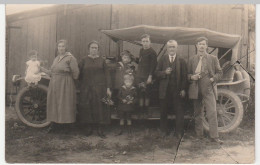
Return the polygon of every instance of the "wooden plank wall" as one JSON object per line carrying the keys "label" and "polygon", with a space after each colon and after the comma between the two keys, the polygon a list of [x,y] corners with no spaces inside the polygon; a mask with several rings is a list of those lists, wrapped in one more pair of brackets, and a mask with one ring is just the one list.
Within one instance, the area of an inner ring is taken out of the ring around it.
{"label": "wooden plank wall", "polygon": [[[232,34],[242,34],[246,35],[242,30],[242,14],[243,14],[241,9],[232,9],[235,5],[112,5],[112,29],[121,28],[143,24],[149,25],[160,26],[179,26],[184,27],[203,28],[207,28],[211,30]],[[192,45],[188,46],[179,46],[179,52],[187,59],[195,53],[195,47]],[[124,49],[129,49],[133,54],[138,55],[139,47],[128,43],[124,43]],[[156,49],[157,53],[159,50],[159,45],[151,45]]]}
{"label": "wooden plank wall", "polygon": [[[9,51],[7,69],[7,91],[11,92],[11,78],[13,74],[19,74],[24,75],[25,67],[25,63],[27,60],[27,54],[29,50],[34,49],[38,50],[42,59],[48,61],[48,66],[50,66],[55,56],[55,49],[57,40],[62,39],[67,39],[69,43],[69,48],[78,60],[88,54],[87,44],[92,40],[96,40],[100,42],[100,53],[105,56],[117,56],[116,44],[103,34],[99,32],[99,29],[112,29],[121,28],[143,24],[159,26],[177,26],[199,28],[206,28],[217,31],[232,34],[238,34],[243,36],[243,40],[241,43],[241,54],[245,54],[247,50],[247,39],[248,31],[247,16],[248,12],[247,8],[239,8],[233,9],[234,5],[114,5],[105,5],[82,5],[78,6],[72,5],[68,5],[60,6],[55,12],[51,14],[18,20],[13,20],[8,25],[22,28],[10,28],[8,31],[10,32],[9,39]],[[179,52],[187,59],[195,53],[195,47],[192,45],[188,46],[179,46]],[[129,49],[134,55],[138,56],[140,47],[123,42],[123,49]],[[152,45],[158,53],[161,46],[154,44]]]}
{"label": "wooden plank wall", "polygon": [[59,12],[57,16],[57,40],[64,39],[68,40],[69,44],[69,48],[72,53],[78,60],[84,56],[88,54],[88,50],[87,46],[90,41],[95,40],[100,43],[100,54],[104,56],[110,56],[109,49],[109,45],[110,39],[103,34],[99,32],[99,29],[110,29],[111,11],[111,5],[93,5],[91,6],[87,6],[76,9],[63,12]]}
{"label": "wooden plank wall", "polygon": [[13,75],[16,74],[23,76],[25,75],[26,63],[28,59],[27,55],[30,50],[37,50],[39,53],[39,59],[41,60],[48,61],[47,66],[50,66],[54,58],[55,51],[56,35],[56,15],[50,15],[34,18],[22,20],[10,23],[9,28],[10,33],[9,36],[9,49],[7,69],[7,83],[6,85],[7,93],[14,92],[13,85],[12,87],[11,80]]}

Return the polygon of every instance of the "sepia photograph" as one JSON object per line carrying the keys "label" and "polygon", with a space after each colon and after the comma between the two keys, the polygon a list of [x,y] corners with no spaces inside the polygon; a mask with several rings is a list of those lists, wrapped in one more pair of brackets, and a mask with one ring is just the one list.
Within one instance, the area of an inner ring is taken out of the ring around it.
{"label": "sepia photograph", "polygon": [[255,40],[256,5],[252,4],[7,4],[5,8],[6,16],[6,29],[5,44],[6,48],[5,93],[5,163],[110,163],[120,164],[124,163],[197,164],[251,164],[255,162]]}

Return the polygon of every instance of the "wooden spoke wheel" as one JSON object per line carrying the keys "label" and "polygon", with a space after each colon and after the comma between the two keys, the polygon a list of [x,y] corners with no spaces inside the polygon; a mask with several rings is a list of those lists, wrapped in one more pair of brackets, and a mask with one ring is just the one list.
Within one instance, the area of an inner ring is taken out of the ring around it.
{"label": "wooden spoke wheel", "polygon": [[[218,89],[218,97],[216,109],[217,109],[218,129],[219,132],[224,133],[230,132],[236,129],[240,124],[243,118],[243,114],[244,112],[242,103],[239,97],[232,91],[225,89]],[[207,118],[206,111],[205,113],[203,123],[204,128],[208,131],[209,130],[209,126]]]}
{"label": "wooden spoke wheel", "polygon": [[15,108],[18,116],[21,121],[27,125],[33,127],[38,127],[38,128],[47,126],[51,123],[46,121],[46,114],[47,96],[47,92],[48,88],[46,86],[42,85],[38,85],[25,87],[19,91],[19,92],[16,99]]}

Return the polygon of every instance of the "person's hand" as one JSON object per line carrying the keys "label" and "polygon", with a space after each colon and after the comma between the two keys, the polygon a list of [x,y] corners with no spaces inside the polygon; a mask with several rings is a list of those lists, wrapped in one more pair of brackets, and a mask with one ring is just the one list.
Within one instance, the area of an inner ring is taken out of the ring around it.
{"label": "person's hand", "polygon": [[214,78],[210,78],[211,83],[214,82]]}
{"label": "person's hand", "polygon": [[142,82],[137,85],[141,88],[145,88],[145,86],[146,86],[144,82]]}
{"label": "person's hand", "polygon": [[191,76],[191,80],[195,80],[195,81],[199,79],[200,77],[200,75],[198,74],[193,75]]}
{"label": "person's hand", "polygon": [[128,101],[127,104],[129,104],[133,103],[133,101]]}
{"label": "person's hand", "polygon": [[170,73],[171,73],[172,69],[170,67],[166,69],[165,72],[168,76]]}
{"label": "person's hand", "polygon": [[40,66],[40,72],[43,72],[49,75],[51,75],[51,71],[47,69],[45,69],[45,68]]}
{"label": "person's hand", "polygon": [[122,102],[125,103],[128,101],[125,99],[123,99]]}
{"label": "person's hand", "polygon": [[149,76],[146,83],[149,84],[153,83],[152,82],[152,76],[150,74]]}
{"label": "person's hand", "polygon": [[184,98],[185,96],[185,91],[183,89],[180,93],[181,98]]}
{"label": "person's hand", "polygon": [[107,88],[107,94],[110,98],[112,94],[112,93],[110,89],[111,88]]}

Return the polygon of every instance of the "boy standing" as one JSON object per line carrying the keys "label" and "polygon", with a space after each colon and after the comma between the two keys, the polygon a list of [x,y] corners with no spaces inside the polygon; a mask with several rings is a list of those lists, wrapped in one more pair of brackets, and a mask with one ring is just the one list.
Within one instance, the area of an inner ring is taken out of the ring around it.
{"label": "boy standing", "polygon": [[150,47],[151,43],[150,36],[147,34],[145,34],[141,36],[141,43],[143,47],[140,49],[138,67],[136,77],[138,86],[139,88],[139,105],[142,111],[147,113],[148,108],[150,100],[149,97],[151,91],[151,87],[153,76],[157,63],[157,54],[151,46]]}

